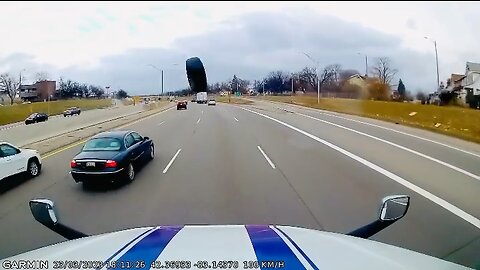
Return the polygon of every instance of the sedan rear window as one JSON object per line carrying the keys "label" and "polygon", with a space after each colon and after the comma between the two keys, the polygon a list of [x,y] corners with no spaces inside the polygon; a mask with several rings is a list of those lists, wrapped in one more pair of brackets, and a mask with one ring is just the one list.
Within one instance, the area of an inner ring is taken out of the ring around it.
{"label": "sedan rear window", "polygon": [[83,151],[116,151],[120,150],[121,146],[121,142],[119,139],[111,138],[96,138],[88,141],[84,146],[82,150]]}

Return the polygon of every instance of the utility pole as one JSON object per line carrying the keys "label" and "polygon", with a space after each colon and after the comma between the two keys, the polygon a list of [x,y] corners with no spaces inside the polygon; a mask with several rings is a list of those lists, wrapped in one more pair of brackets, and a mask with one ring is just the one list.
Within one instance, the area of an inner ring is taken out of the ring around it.
{"label": "utility pole", "polygon": [[437,91],[441,90],[440,89],[439,73],[439,69],[438,58],[437,44],[436,40],[430,38],[426,36],[424,38],[433,42],[435,51],[436,64],[436,68],[437,84]]}
{"label": "utility pole", "polygon": [[162,68],[161,73],[161,85],[162,87],[161,92],[162,90],[161,94],[163,97],[164,92],[164,71]]}
{"label": "utility pole", "polygon": [[303,52],[303,54],[313,62],[316,66],[317,84],[317,104],[319,104],[320,96],[320,91],[319,74],[319,61],[318,61],[314,59],[309,55],[307,53]]}

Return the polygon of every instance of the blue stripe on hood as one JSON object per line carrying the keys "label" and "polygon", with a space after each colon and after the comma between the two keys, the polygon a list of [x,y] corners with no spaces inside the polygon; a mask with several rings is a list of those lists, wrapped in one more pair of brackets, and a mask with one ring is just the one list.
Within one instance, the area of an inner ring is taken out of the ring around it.
{"label": "blue stripe on hood", "polygon": [[[130,267],[136,269],[150,269],[151,263],[155,261],[171,240],[184,226],[162,226],[149,234],[138,242],[117,260],[114,260],[117,267],[112,269],[124,269],[128,267],[128,263],[130,263]],[[135,263],[142,261],[145,263],[144,267],[140,267]]]}
{"label": "blue stripe on hood", "polygon": [[[259,266],[262,269],[270,269],[264,265],[262,268],[262,262],[284,262],[284,269],[306,269],[297,257],[278,234],[268,226],[264,225],[245,225],[255,252]],[[281,268],[278,265],[277,263],[277,268]]]}
{"label": "blue stripe on hood", "polygon": [[294,240],[279,228],[276,225],[275,228],[283,234],[295,247],[302,255],[308,262],[312,267],[313,269],[318,270],[320,269],[313,263],[313,262],[306,254],[296,243],[297,242],[293,241]]}

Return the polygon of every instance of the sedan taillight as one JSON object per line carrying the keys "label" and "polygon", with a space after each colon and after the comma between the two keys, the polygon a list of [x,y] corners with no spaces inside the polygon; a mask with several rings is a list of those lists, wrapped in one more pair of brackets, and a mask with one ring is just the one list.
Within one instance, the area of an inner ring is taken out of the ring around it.
{"label": "sedan taillight", "polygon": [[108,168],[113,168],[117,167],[117,162],[113,160],[107,160],[105,164],[105,167]]}
{"label": "sedan taillight", "polygon": [[72,160],[70,163],[70,167],[73,168],[77,167],[78,164],[74,161],[76,160]]}

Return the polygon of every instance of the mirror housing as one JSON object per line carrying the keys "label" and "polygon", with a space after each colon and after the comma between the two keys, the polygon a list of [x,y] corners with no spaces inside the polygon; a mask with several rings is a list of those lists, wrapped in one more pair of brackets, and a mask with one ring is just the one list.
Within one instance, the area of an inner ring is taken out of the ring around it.
{"label": "mirror housing", "polygon": [[391,225],[395,222],[404,217],[408,210],[410,202],[410,197],[407,195],[391,195],[383,198],[380,206],[379,211],[378,219],[347,234],[348,235],[367,239]]}
{"label": "mirror housing", "polygon": [[389,196],[383,198],[379,213],[379,221],[392,221],[400,219],[405,215],[409,207],[410,197],[406,195],[395,195]]}
{"label": "mirror housing", "polygon": [[151,139],[147,136],[142,138],[145,140],[143,141]]}
{"label": "mirror housing", "polygon": [[68,227],[58,222],[58,220],[55,211],[54,202],[48,199],[34,199],[29,202],[30,209],[35,219],[36,220],[43,225],[62,236],[70,240],[76,239],[89,236],[85,234]]}
{"label": "mirror housing", "polygon": [[48,227],[50,227],[56,225],[58,220],[55,213],[54,204],[51,200],[45,199],[34,199],[29,202],[30,209],[35,219],[36,220],[42,224]]}

